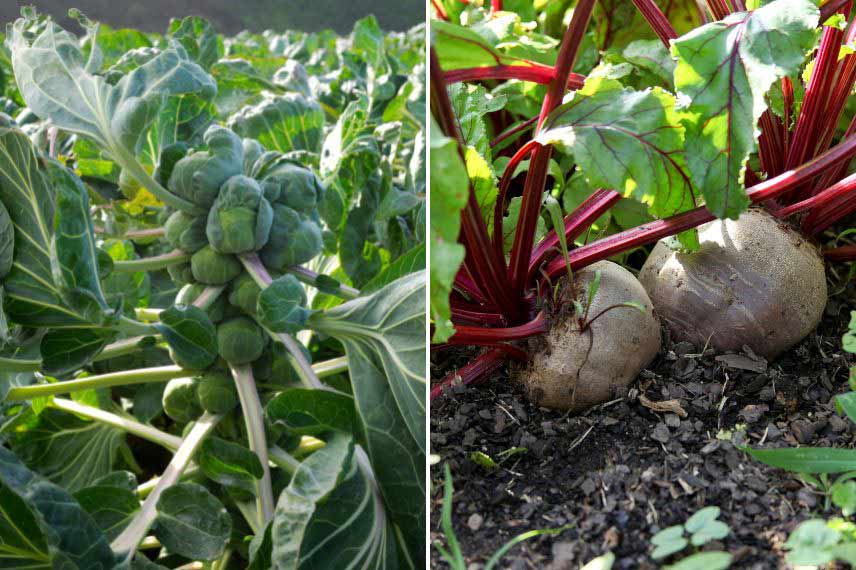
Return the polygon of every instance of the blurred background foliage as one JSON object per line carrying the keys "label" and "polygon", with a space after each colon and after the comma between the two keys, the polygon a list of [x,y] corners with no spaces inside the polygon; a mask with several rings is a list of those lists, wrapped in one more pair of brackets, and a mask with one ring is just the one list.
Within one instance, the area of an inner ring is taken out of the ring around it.
{"label": "blurred background foliage", "polygon": [[425,3],[421,0],[300,0],[0,0],[0,23],[10,22],[19,16],[21,6],[34,5],[41,12],[51,14],[63,27],[74,29],[76,23],[66,17],[69,8],[77,8],[92,19],[106,23],[113,27],[130,27],[153,32],[162,32],[167,26],[170,18],[196,15],[208,18],[220,33],[233,34],[245,29],[258,32],[268,29],[279,30],[289,29],[309,31],[331,29],[343,34],[350,32],[356,20],[373,13],[384,30],[403,31],[425,20]]}

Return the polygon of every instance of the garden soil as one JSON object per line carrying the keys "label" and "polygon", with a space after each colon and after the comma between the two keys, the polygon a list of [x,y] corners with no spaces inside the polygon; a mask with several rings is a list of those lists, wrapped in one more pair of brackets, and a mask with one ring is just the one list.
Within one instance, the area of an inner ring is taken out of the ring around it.
{"label": "garden soil", "polygon": [[[455,529],[468,562],[474,570],[508,539],[528,530],[572,526],[558,535],[539,537],[516,546],[500,565],[504,568],[578,569],[584,563],[610,550],[617,556],[616,569],[648,570],[661,567],[650,556],[650,538],[662,528],[682,523],[699,508],[716,504],[733,532],[725,539],[707,546],[732,552],[735,569],[767,570],[786,567],[783,545],[790,532],[804,519],[833,514],[825,509],[824,496],[792,475],[761,464],[739,450],[737,446],[790,447],[798,445],[853,447],[856,442],[856,427],[835,413],[833,395],[847,390],[848,367],[854,364],[852,356],[841,351],[841,337],[856,306],[856,284],[852,282],[843,290],[835,288],[818,331],[771,364],[749,352],[722,354],[666,339],[660,355],[640,376],[626,397],[576,416],[537,408],[528,401],[522,388],[511,383],[504,369],[477,387],[459,387],[432,403],[431,452],[441,459],[432,469],[431,541],[442,539],[439,518],[442,501],[442,464],[450,464],[455,486],[453,517]],[[469,354],[446,352],[433,355],[432,376],[437,379],[466,362]],[[472,461],[473,452],[485,453],[500,464],[490,470]],[[446,567],[435,548],[431,556],[435,568]]]}

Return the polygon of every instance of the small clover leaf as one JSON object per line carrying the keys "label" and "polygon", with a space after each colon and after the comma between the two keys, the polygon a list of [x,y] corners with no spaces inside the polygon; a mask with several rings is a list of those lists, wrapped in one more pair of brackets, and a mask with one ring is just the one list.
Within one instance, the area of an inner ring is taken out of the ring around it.
{"label": "small clover leaf", "polygon": [[688,541],[684,536],[684,527],[680,525],[670,527],[666,528],[654,535],[651,539],[652,544],[656,547],[651,556],[654,560],[659,560],[681,551],[688,545]]}

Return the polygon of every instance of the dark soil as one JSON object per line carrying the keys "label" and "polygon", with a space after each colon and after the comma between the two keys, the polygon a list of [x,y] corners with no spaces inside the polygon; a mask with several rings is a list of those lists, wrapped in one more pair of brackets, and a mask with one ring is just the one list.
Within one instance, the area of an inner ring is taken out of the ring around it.
{"label": "dark soil", "polygon": [[[664,527],[682,523],[701,506],[718,505],[733,533],[712,547],[732,552],[736,560],[732,568],[766,570],[787,567],[782,546],[789,533],[804,519],[824,513],[824,497],[788,473],[756,462],[735,446],[788,447],[799,445],[853,447],[856,442],[856,427],[835,414],[833,395],[847,391],[847,376],[853,357],[841,351],[841,338],[856,302],[856,288],[852,282],[846,290],[832,297],[818,331],[770,365],[751,354],[716,355],[710,350],[699,356],[697,347],[665,341],[661,354],[641,376],[626,397],[575,417],[531,406],[521,387],[511,384],[504,370],[476,388],[459,388],[432,402],[431,447],[441,462],[432,467],[431,541],[442,540],[439,518],[442,496],[442,464],[449,463],[455,481],[454,527],[468,563],[483,562],[508,539],[528,530],[574,525],[559,535],[533,539],[515,547],[500,566],[504,568],[577,569],[584,563],[610,550],[618,557],[614,568],[647,570],[660,567],[650,557],[650,537]],[[465,362],[468,355],[445,352],[436,357],[432,371],[437,379]],[[651,403],[675,399],[687,416],[651,410]],[[491,471],[472,461],[472,452],[483,452],[501,463]],[[501,452],[519,446],[527,451],[502,458]],[[436,567],[446,567],[435,548],[431,560]]]}

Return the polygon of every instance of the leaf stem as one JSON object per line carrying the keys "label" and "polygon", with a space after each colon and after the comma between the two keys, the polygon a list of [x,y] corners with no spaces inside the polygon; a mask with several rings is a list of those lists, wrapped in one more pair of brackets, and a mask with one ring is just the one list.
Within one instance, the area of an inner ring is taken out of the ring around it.
{"label": "leaf stem", "polygon": [[[138,486],[136,490],[137,495],[142,499],[144,499],[150,495],[156,487],[161,478],[162,477],[154,477]],[[184,480],[189,478],[196,474],[199,469],[196,465],[191,463],[182,473],[180,479]]]}
{"label": "leaf stem", "polygon": [[37,371],[41,368],[43,361],[40,359],[18,359],[14,358],[0,357],[0,369],[4,372],[10,372],[14,373],[21,372],[33,372]]}
{"label": "leaf stem", "polygon": [[139,307],[135,309],[135,314],[138,319],[148,321],[157,321],[159,320],[162,309],[156,308],[151,308]]}
{"label": "leaf stem", "polygon": [[230,365],[241,404],[246,425],[250,450],[257,455],[263,468],[263,475],[261,479],[255,481],[257,489],[256,502],[260,528],[264,528],[273,517],[274,503],[264,421],[264,413],[255,383],[251,366],[247,365]]}
{"label": "leaf stem", "polygon": [[[124,334],[131,336],[150,336],[158,333],[157,331],[152,325],[145,323],[123,316],[122,316],[114,328]],[[144,310],[139,310],[138,308],[137,313],[138,318],[142,314],[144,314]]]}
{"label": "leaf stem", "polygon": [[277,466],[290,474],[294,474],[300,466],[300,461],[278,446],[274,445],[268,448],[270,460]]}
{"label": "leaf stem", "polygon": [[120,240],[146,240],[161,237],[165,235],[165,228],[161,227],[137,230],[131,230],[122,235],[111,235],[103,226],[94,226],[95,233],[100,234],[105,238]]}
{"label": "leaf stem", "polygon": [[196,372],[172,365],[125,371],[114,372],[66,381],[31,385],[10,388],[5,401],[22,401],[34,398],[74,392],[85,390],[144,383],[163,382],[177,378],[193,376]]}
{"label": "leaf stem", "polygon": [[[698,226],[716,218],[703,206],[670,217],[641,225],[606,237],[573,250],[569,255],[572,268],[576,270],[601,260]],[[788,171],[759,183],[747,190],[747,195],[752,203],[764,202],[777,197],[822,174],[854,156],[856,152],[856,135],[852,135],[831,149],[796,169]],[[565,260],[553,260],[546,268],[547,277],[553,278],[564,272]]]}
{"label": "leaf stem", "polygon": [[[462,82],[492,80],[501,79],[508,80],[513,79],[541,84],[549,84],[555,77],[555,73],[552,67],[534,62],[527,61],[525,65],[507,65],[483,66],[468,68],[462,68],[443,72],[443,76],[446,82],[450,84]],[[566,83],[569,89],[579,89],[585,81],[585,76],[571,72]]]}
{"label": "leaf stem", "polygon": [[[511,253],[509,267],[512,295],[517,298],[523,297],[538,217],[552,150],[551,146],[537,146],[533,152],[523,191],[521,208]],[[555,68],[555,77],[549,84],[546,96],[543,102],[536,129],[536,135],[540,130],[547,117],[561,102],[581,44],[586,32],[596,0],[580,0],[574,9],[572,17],[563,37]]]}
{"label": "leaf stem", "polygon": [[[461,213],[461,231],[460,238],[466,249],[465,266],[477,283],[489,285],[483,291],[493,305],[513,321],[520,320],[522,316],[522,311],[512,292],[507,271],[505,257],[498,253],[489,235],[471,182],[468,188],[468,200]],[[462,162],[466,163],[464,146],[436,51],[432,47],[430,53],[430,100],[431,112],[445,135],[455,140]]]}
{"label": "leaf stem", "polygon": [[301,266],[294,265],[284,268],[289,272],[302,282],[322,290],[323,292],[335,295],[347,300],[353,299],[360,296],[360,291],[354,288],[341,283],[338,284],[338,288],[334,290],[327,286],[318,284],[319,277],[323,279],[325,276]]}
{"label": "leaf stem", "polygon": [[671,39],[676,39],[678,36],[668,19],[659,7],[654,0],[632,0],[636,7],[649,24],[666,48],[669,49]]}
{"label": "leaf stem", "polygon": [[506,360],[506,356],[504,351],[500,349],[492,349],[478,356],[458,370],[450,373],[442,380],[432,386],[430,396],[432,401],[443,394],[445,390],[457,384],[464,385],[474,384],[485,377],[492,372],[500,368]]}
{"label": "leaf stem", "polygon": [[312,365],[312,368],[317,377],[322,378],[334,375],[348,370],[348,360],[346,356],[342,356],[336,358],[316,363]]}
{"label": "leaf stem", "polygon": [[[333,390],[332,388],[323,384],[311,365],[305,357],[300,346],[292,336],[286,333],[275,333],[267,331],[272,337],[281,341],[297,363],[298,372],[304,385],[310,388],[316,389]],[[272,282],[272,278],[256,253],[248,253],[238,256],[242,263],[249,274],[261,289],[266,289]]]}
{"label": "leaf stem", "polygon": [[535,319],[522,325],[504,328],[489,328],[477,326],[456,325],[456,332],[447,342],[453,344],[478,345],[483,342],[495,343],[501,341],[507,341],[525,338],[546,332],[549,327],[543,312],[539,312]]}
{"label": "leaf stem", "polygon": [[836,248],[825,250],[823,252],[824,257],[829,261],[838,262],[849,262],[856,261],[856,245],[847,245],[845,246],[840,246]]}
{"label": "leaf stem", "polygon": [[111,140],[107,146],[117,163],[125,169],[143,186],[164,203],[175,208],[194,215],[201,215],[206,213],[204,208],[175,195],[161,185],[146,171],[133,155],[121,145]]}
{"label": "leaf stem", "polygon": [[173,265],[185,263],[190,260],[191,255],[180,250],[175,250],[168,253],[152,257],[130,260],[113,261],[113,270],[119,273],[148,271],[153,271],[163,269]]}
{"label": "leaf stem", "polygon": [[156,335],[141,335],[117,341],[108,345],[97,355],[93,358],[92,362],[98,362],[130,354],[148,346],[154,346],[154,343],[150,344],[146,343],[146,339],[153,339]]}
{"label": "leaf stem", "polygon": [[139,512],[118,537],[111,543],[111,547],[116,553],[129,557],[146,535],[157,515],[157,503],[163,491],[177,482],[191,461],[200,445],[221,420],[222,416],[205,413],[194,425],[179,447],[169,464],[159,479],[154,488],[145,500]]}
{"label": "leaf stem", "polygon": [[71,400],[60,398],[53,398],[49,406],[112,426],[151,442],[162,446],[171,451],[177,450],[182,442],[181,438],[167,433],[150,426],[129,418]]}
{"label": "leaf stem", "polygon": [[225,286],[207,286],[192,303],[195,306],[203,310],[208,310],[211,306],[219,297],[225,289]]}

